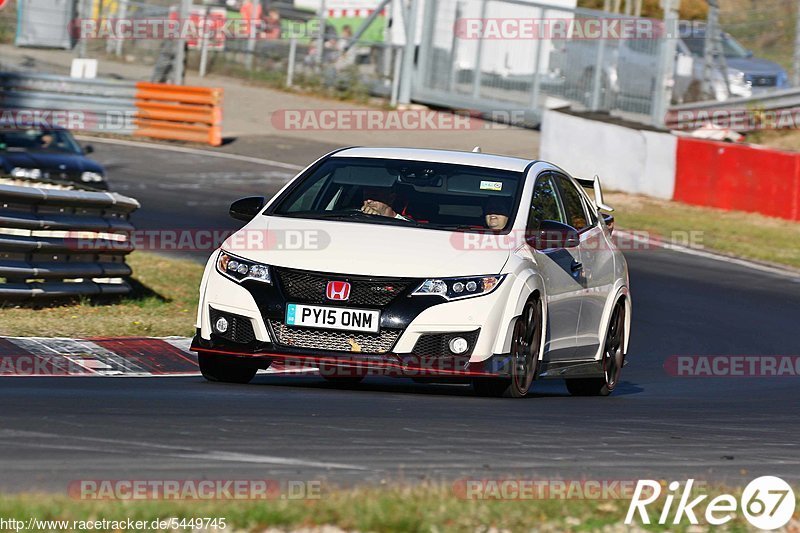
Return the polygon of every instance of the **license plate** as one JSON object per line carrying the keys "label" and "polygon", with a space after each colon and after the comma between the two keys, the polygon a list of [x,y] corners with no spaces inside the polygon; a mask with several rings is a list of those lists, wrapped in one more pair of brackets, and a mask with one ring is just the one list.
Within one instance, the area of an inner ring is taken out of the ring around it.
{"label": "license plate", "polygon": [[380,310],[370,310],[296,304],[287,304],[285,321],[287,325],[350,331],[379,332]]}

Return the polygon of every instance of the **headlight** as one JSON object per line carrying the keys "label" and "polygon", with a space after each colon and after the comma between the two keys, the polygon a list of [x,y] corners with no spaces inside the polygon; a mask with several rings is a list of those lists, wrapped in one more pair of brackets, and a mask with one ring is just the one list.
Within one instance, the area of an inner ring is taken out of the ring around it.
{"label": "headlight", "polygon": [[221,250],[217,262],[217,270],[222,274],[238,282],[246,280],[253,280],[271,284],[271,277],[269,267],[265,265],[237,257],[222,251]]}
{"label": "headlight", "polygon": [[728,78],[730,88],[733,95],[747,97],[752,95],[752,79],[741,72],[737,72],[735,73],[729,73]]}
{"label": "headlight", "polygon": [[426,280],[414,291],[412,295],[436,295],[441,296],[448,300],[453,300],[470,297],[488,294],[497,288],[506,276],[506,274],[494,276],[481,276],[457,278],[431,279]]}
{"label": "headlight", "polygon": [[104,177],[100,174],[95,172],[83,172],[81,175],[81,181],[86,182],[100,182],[104,181]]}
{"label": "headlight", "polygon": [[782,88],[790,87],[789,86],[789,80],[787,72],[783,70],[781,70],[777,77],[777,81],[776,83],[777,87]]}
{"label": "headlight", "polygon": [[41,170],[37,168],[30,168],[14,167],[11,172],[12,177],[20,178],[33,179],[37,179],[41,178]]}

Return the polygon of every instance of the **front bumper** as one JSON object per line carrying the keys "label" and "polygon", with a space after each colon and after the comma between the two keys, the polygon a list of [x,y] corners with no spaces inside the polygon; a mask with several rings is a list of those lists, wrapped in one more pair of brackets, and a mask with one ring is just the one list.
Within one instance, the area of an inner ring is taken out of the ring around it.
{"label": "front bumper", "polygon": [[[515,279],[511,274],[491,294],[453,301],[447,301],[437,296],[409,296],[422,280],[406,280],[405,289],[386,305],[366,305],[350,304],[354,307],[381,309],[380,336],[330,332],[289,327],[283,322],[287,303],[307,303],[319,305],[336,305],[336,302],[313,302],[298,300],[289,294],[280,277],[276,275],[272,285],[256,282],[237,283],[220,274],[211,266],[202,297],[195,345],[199,348],[218,349],[239,354],[269,354],[279,357],[296,356],[297,360],[310,357],[332,358],[339,361],[347,357],[371,361],[379,359],[387,365],[414,366],[408,361],[430,353],[420,353],[420,347],[438,336],[446,340],[455,335],[464,336],[471,342],[467,357],[458,357],[446,352],[438,359],[451,359],[453,370],[464,371],[470,364],[486,361],[508,351],[505,340],[509,330],[504,318]],[[240,317],[247,322],[253,333],[233,343],[213,333],[212,325],[219,312]],[[304,336],[352,337],[352,349],[339,345],[330,351],[331,343],[306,343]],[[357,279],[357,276],[323,274],[332,279]],[[291,338],[287,343],[287,329],[293,329]],[[437,360],[437,366],[445,363]]]}
{"label": "front bumper", "polygon": [[264,369],[269,368],[273,362],[280,362],[285,370],[303,370],[312,367],[317,368],[324,375],[338,377],[386,375],[390,377],[467,379],[484,377],[507,378],[511,376],[510,369],[511,360],[508,354],[494,355],[485,360],[472,362],[469,357],[455,356],[444,358],[389,352],[382,354],[362,354],[287,348],[273,343],[257,341],[247,344],[233,343],[213,334],[211,339],[204,339],[198,330],[191,344],[191,351],[227,359],[238,364]]}

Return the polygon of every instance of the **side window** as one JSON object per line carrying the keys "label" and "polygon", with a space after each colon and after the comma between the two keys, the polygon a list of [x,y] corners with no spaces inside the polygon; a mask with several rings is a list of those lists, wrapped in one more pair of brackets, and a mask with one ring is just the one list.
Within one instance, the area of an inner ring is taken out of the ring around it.
{"label": "side window", "polygon": [[559,175],[557,178],[561,192],[564,209],[566,213],[566,223],[570,225],[579,231],[589,226],[589,224],[580,193],[568,179]]}
{"label": "side window", "polygon": [[588,215],[588,225],[591,227],[595,226],[598,222],[598,214],[592,204],[584,198],[584,202],[585,210]]}
{"label": "side window", "polygon": [[564,219],[563,212],[559,204],[559,199],[553,179],[550,175],[540,176],[534,187],[528,221],[528,230],[534,230],[538,229],[541,222],[545,220],[549,220],[564,223]]}
{"label": "side window", "polygon": [[311,210],[315,208],[314,202],[317,201],[324,184],[326,183],[326,179],[319,179],[307,188],[287,211],[289,213],[299,212]]}

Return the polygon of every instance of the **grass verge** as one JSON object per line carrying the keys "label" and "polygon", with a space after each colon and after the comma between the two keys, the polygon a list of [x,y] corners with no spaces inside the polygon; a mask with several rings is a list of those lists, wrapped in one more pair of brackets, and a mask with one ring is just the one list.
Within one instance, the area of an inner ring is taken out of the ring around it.
{"label": "grass verge", "polygon": [[127,259],[134,272],[133,282],[134,292],[121,299],[108,300],[87,298],[76,301],[2,308],[0,324],[0,336],[150,336],[193,335],[198,296],[198,290],[204,266],[189,260],[169,258],[149,253],[134,252]]}
{"label": "grass verge", "polygon": [[[66,520],[71,525],[58,531],[85,531],[73,521],[90,520],[122,521],[127,519],[149,522],[159,519],[225,518],[226,531],[302,530],[313,531],[324,527],[350,531],[395,532],[446,531],[546,531],[557,532],[580,531],[637,531],[637,527],[623,524],[631,498],[601,500],[554,498],[533,500],[463,499],[448,485],[422,485],[418,486],[367,487],[343,490],[322,490],[319,498],[298,500],[283,499],[263,500],[255,502],[95,501],[72,500],[65,496],[37,495],[0,496],[0,517],[26,521],[32,518],[43,520]],[[714,530],[729,531],[752,531],[739,511],[731,522]],[[712,526],[690,526],[684,517],[684,524],[676,526],[646,526],[647,530],[703,531]],[[663,492],[661,499],[648,508],[652,520],[657,522],[665,496]],[[708,494],[732,493],[740,502],[739,491],[711,489]],[[93,531],[109,531],[114,527],[95,527]],[[791,530],[799,524],[794,522],[785,531]],[[698,508],[701,517],[704,508],[701,504]]]}
{"label": "grass verge", "polygon": [[748,133],[746,141],[750,143],[773,149],[794,152],[800,151],[800,132],[796,129],[776,129],[772,130],[764,130]]}
{"label": "grass verge", "polygon": [[702,207],[639,196],[616,193],[607,193],[607,202],[617,209],[614,213],[617,226],[625,229],[647,231],[662,238],[720,253],[778,265],[800,268],[800,224],[786,220],[756,214]]}

